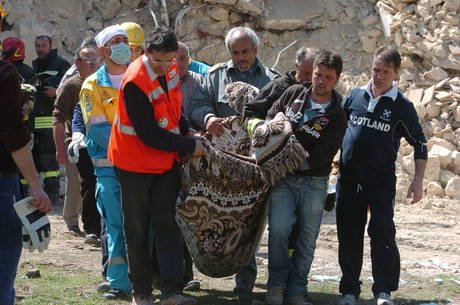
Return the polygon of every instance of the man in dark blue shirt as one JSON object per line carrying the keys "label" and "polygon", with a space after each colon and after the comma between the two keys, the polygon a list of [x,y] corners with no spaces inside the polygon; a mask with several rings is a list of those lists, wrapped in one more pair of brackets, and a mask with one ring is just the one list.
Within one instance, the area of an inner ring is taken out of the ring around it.
{"label": "man in dark blue shirt", "polygon": [[400,140],[403,136],[414,149],[415,175],[408,191],[408,198],[412,196],[412,204],[417,202],[422,198],[423,192],[422,182],[426,165],[427,155],[426,141],[414,107],[399,91],[394,81],[397,77],[400,68],[401,60],[399,53],[395,48],[387,46],[377,50],[372,63],[372,78],[366,87],[353,89],[342,103],[348,118],[347,128],[343,141],[339,167],[339,175],[337,187],[337,229],[339,244],[339,262],[342,272],[342,276],[339,289],[342,295],[339,305],[355,305],[361,291],[359,278],[362,266],[364,231],[367,219],[367,210],[371,211],[368,232],[370,237],[373,283],[372,290],[378,305],[393,305],[390,295],[391,291],[397,290],[400,272],[400,258],[395,239],[394,202],[396,187],[395,166]]}

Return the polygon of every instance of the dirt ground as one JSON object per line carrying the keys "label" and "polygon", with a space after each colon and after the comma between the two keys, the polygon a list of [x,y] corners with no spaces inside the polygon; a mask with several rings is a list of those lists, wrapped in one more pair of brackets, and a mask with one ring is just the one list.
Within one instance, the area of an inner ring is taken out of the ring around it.
{"label": "dirt ground", "polygon": [[[397,239],[401,255],[401,286],[416,278],[430,278],[441,273],[451,275],[460,284],[460,202],[446,199],[424,199],[416,205],[397,204],[395,214],[395,221],[397,225]],[[52,240],[47,251],[40,254],[24,251],[20,262],[24,262],[36,255],[40,255],[40,260],[57,266],[61,265],[66,270],[87,270],[92,271],[100,269],[100,249],[83,243],[83,238],[68,233],[58,206],[50,217],[52,228]],[[316,254],[310,274],[310,281],[329,281],[336,282],[340,276],[340,271],[337,261],[337,241],[334,211],[325,213],[317,245]],[[267,278],[267,232],[266,230],[257,255],[257,259],[259,270],[255,292],[265,292],[264,286]],[[201,282],[201,287],[207,289],[214,289],[222,291],[231,291],[234,284],[232,277],[216,279],[207,277],[197,272],[196,276]],[[366,236],[365,245],[365,255],[362,280],[369,280],[370,274],[369,240]],[[460,299],[454,299],[453,303],[460,304]]]}

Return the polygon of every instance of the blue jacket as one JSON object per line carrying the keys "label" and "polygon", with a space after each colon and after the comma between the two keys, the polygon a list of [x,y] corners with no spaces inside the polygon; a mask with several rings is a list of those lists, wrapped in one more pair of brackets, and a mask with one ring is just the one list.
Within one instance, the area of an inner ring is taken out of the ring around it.
{"label": "blue jacket", "polygon": [[403,136],[414,149],[414,159],[427,159],[427,153],[426,140],[419,123],[417,114],[412,103],[398,91],[397,87],[393,86],[392,90],[373,100],[367,87],[357,88],[351,91],[349,95],[344,99],[342,104],[348,119],[347,129],[343,140],[339,166],[339,179],[344,182],[368,185],[395,180],[395,163],[400,144],[400,140]]}
{"label": "blue jacket", "polygon": [[86,135],[86,128],[84,124],[80,103],[78,102],[75,107],[72,121],[72,133],[77,132],[79,132],[85,135]]}

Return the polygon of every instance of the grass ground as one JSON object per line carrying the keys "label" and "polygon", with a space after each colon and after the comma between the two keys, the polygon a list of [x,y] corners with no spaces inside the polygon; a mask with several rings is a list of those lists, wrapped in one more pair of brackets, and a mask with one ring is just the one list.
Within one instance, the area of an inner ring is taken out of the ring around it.
{"label": "grass ground", "polygon": [[[99,278],[98,272],[85,270],[68,270],[48,264],[41,264],[37,262],[27,262],[20,265],[16,282],[16,288],[18,292],[18,305],[65,305],[69,304],[82,305],[102,305],[129,304],[129,302],[103,300],[100,295],[95,291]],[[433,302],[437,304],[455,304],[460,298],[460,285],[454,281],[455,276],[441,273],[430,278],[411,279],[394,294],[397,305],[416,305]],[[265,292],[255,292],[251,296],[237,297],[226,287],[221,290],[213,289],[205,289],[190,294],[198,299],[200,305],[244,305],[259,304],[264,298]],[[312,281],[309,286],[309,301],[316,305],[336,305],[339,299],[337,283],[331,282],[320,283]],[[361,305],[376,304],[370,293],[370,283],[364,283],[360,301]],[[41,278],[24,278],[24,276],[31,268],[40,270]],[[442,284],[435,284],[434,278],[442,278]],[[264,288],[262,284],[258,284],[259,288]]]}

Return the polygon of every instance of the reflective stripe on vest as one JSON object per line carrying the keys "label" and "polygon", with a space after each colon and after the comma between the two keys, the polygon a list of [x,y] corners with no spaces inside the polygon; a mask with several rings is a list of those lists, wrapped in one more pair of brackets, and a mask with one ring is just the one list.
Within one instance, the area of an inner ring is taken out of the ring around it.
{"label": "reflective stripe on vest", "polygon": [[35,129],[44,129],[53,128],[53,117],[51,116],[43,116],[41,117],[35,117]]}
{"label": "reflective stripe on vest", "polygon": [[115,115],[114,122],[114,123],[118,128],[120,132],[127,135],[136,136],[136,133],[133,127],[127,125],[121,124],[121,123],[117,115]]}
{"label": "reflective stripe on vest", "polygon": [[154,90],[149,93],[150,102],[151,102],[155,99],[159,98],[161,95],[162,93],[163,95],[163,89],[162,91],[161,87],[156,87]]}
{"label": "reflective stripe on vest", "polygon": [[101,115],[91,116],[88,119],[88,120],[85,125],[88,130],[93,124],[108,122],[108,118],[106,114],[99,114]]}
{"label": "reflective stripe on vest", "polygon": [[179,74],[176,74],[176,76],[168,81],[167,83],[168,89],[169,91],[176,87],[179,81]]}
{"label": "reflective stripe on vest", "polygon": [[92,162],[94,167],[113,167],[113,163],[110,160],[106,159],[100,159],[92,158]]}

